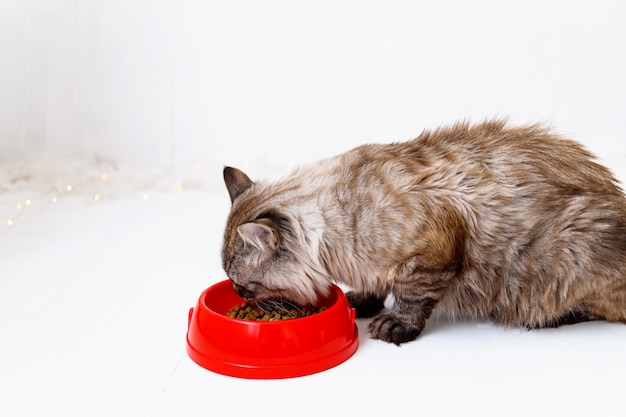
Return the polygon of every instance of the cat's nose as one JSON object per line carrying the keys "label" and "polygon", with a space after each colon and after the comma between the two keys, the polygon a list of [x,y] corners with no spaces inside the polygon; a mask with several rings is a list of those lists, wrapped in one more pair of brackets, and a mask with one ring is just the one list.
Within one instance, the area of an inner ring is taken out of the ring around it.
{"label": "cat's nose", "polygon": [[233,288],[239,297],[244,298],[252,298],[252,292],[248,290],[244,287],[237,284],[233,282]]}

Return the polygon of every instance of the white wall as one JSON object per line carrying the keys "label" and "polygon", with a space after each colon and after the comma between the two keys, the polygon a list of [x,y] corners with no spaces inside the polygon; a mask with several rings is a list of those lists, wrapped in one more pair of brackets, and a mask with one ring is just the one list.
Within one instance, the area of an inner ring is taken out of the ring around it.
{"label": "white wall", "polygon": [[416,136],[421,130],[460,119],[480,120],[493,116],[508,116],[515,122],[545,121],[585,144],[606,161],[626,155],[626,17],[624,1],[536,1],[512,2],[479,0],[387,1],[339,0],[307,2],[292,1],[124,0],[0,0],[0,162],[15,161],[36,153],[52,159],[62,156],[88,160],[95,156],[126,165],[184,167],[200,163],[216,171],[215,182],[219,182],[223,164],[248,165],[252,176],[267,170],[334,154],[364,142],[402,140]]}

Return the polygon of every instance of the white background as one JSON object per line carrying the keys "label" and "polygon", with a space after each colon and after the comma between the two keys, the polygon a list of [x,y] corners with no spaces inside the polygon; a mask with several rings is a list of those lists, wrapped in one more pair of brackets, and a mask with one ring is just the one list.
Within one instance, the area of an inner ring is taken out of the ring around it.
{"label": "white background", "polygon": [[582,142],[615,169],[615,161],[626,154],[626,3],[619,1],[398,1],[295,1],[117,0],[1,0],[0,5],[0,163],[38,156],[37,165],[67,160],[104,161],[120,166],[184,169],[201,166],[208,185],[220,185],[222,165],[248,166],[253,177],[275,170],[282,172],[290,165],[336,154],[363,142],[408,140],[426,129],[464,119],[475,121],[502,115],[517,123],[548,122],[558,131]]}
{"label": "white background", "polygon": [[461,119],[478,120],[507,115],[515,124],[542,121],[586,145],[626,181],[626,15],[623,1],[373,1],[43,0],[0,0],[0,416],[202,416],[206,415],[391,416],[625,416],[626,325],[597,322],[536,331],[502,327],[486,321],[456,321],[434,316],[418,340],[399,347],[368,338],[368,320],[358,319],[360,347],[352,358],[331,370],[301,378],[271,381],[243,380],[215,374],[195,365],[184,351],[188,312],[206,287],[225,278],[220,259],[221,237],[230,202],[223,192],[221,172],[224,163],[246,168],[253,177],[286,173],[290,165],[332,155],[364,142],[407,140],[424,130]]}

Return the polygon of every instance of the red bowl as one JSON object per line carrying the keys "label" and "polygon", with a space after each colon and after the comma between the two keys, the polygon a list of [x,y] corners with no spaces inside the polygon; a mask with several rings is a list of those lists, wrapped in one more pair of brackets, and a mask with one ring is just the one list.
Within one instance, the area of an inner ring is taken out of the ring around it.
{"label": "red bowl", "polygon": [[211,371],[231,376],[255,379],[276,379],[308,375],[332,368],[350,358],[358,348],[358,330],[355,324],[355,314],[340,288],[333,284],[329,296],[321,300],[317,307],[328,307],[324,311],[307,317],[275,322],[259,322],[230,318],[225,315],[230,308],[244,300],[233,291],[231,280],[225,280],[210,287],[201,294],[195,307],[190,309],[187,336],[187,352],[191,359],[199,365]]}

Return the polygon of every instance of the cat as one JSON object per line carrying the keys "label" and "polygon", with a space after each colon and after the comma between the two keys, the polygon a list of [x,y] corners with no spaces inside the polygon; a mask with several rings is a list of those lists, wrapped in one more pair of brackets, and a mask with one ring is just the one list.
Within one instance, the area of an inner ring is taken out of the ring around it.
{"label": "cat", "polygon": [[[452,317],[489,319],[504,325],[539,328],[590,320],[626,321],[626,197],[611,172],[580,144],[557,135],[541,124],[510,127],[506,120],[498,119],[475,124],[462,122],[428,131],[405,143],[365,144],[340,155],[295,169],[289,176],[275,182],[252,181],[243,171],[225,166],[224,179],[232,204],[225,228],[222,249],[222,266],[239,294],[250,301],[281,297],[303,304],[314,303],[335,281],[351,288],[345,295],[359,317],[374,317],[369,325],[370,337],[399,345],[417,339],[435,308]],[[388,295],[393,294],[393,305],[386,311],[383,306]]]}

